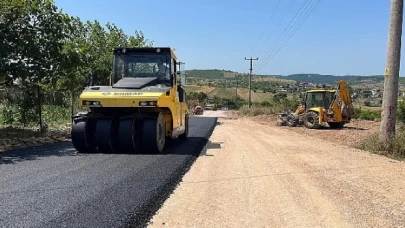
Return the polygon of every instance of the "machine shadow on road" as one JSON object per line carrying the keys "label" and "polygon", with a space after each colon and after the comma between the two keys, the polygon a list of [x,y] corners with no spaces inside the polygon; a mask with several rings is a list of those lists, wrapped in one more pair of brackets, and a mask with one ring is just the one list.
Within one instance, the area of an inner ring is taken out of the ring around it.
{"label": "machine shadow on road", "polygon": [[367,130],[369,129],[357,127],[343,126],[345,127],[338,129],[340,128],[337,128],[333,129],[328,126],[323,126],[320,128],[315,130],[332,130],[334,131],[341,130],[339,131],[344,130],[342,131],[347,130]]}
{"label": "machine shadow on road", "polygon": [[210,140],[209,140],[204,147],[201,152],[199,156],[214,156],[213,154],[209,154],[207,153],[208,149],[219,149],[223,147],[220,145],[224,143],[222,142],[213,142]]}
{"label": "machine shadow on road", "polygon": [[[187,155],[198,156],[203,149],[205,145],[209,143],[208,139],[204,137],[190,137],[186,140],[183,140],[175,138],[166,141],[165,149],[160,153],[153,154],[146,151],[140,151],[135,153],[121,152],[105,152],[102,154],[119,155],[135,155],[150,156],[173,155]],[[98,154],[102,153],[79,153],[82,154],[87,155]]]}
{"label": "machine shadow on road", "polygon": [[[204,124],[199,123],[200,120],[193,118],[195,123],[192,124],[190,135],[187,140],[183,140],[175,138],[166,141],[166,148],[160,153],[156,154],[152,154],[145,152],[131,154],[122,152],[112,153],[104,153],[111,155],[122,155],[145,156],[179,155],[199,157],[201,153],[203,155],[208,148],[220,148],[220,144],[210,143],[209,138],[212,132],[215,128],[217,122],[217,118],[208,117],[203,122]],[[44,157],[48,157],[55,156],[59,157],[70,156],[91,156],[96,154],[99,155],[103,153],[78,153],[73,147],[71,141],[58,143],[22,149],[18,149],[7,151],[0,153],[0,165],[5,164],[14,164],[18,162],[29,161],[35,160]],[[207,119],[209,124],[205,125]]]}
{"label": "machine shadow on road", "polygon": [[[332,131],[341,130],[370,130],[366,128],[357,127],[347,126],[342,127],[344,128],[338,129],[339,128],[333,129],[328,126],[321,126],[321,127],[317,129],[312,129],[315,130],[334,130]],[[305,126],[297,126],[294,128],[305,128]],[[286,126],[282,126],[282,127],[289,128],[291,127]]]}
{"label": "machine shadow on road", "polygon": [[29,161],[35,160],[41,157],[48,157],[55,156],[59,157],[70,156],[76,156],[75,150],[71,146],[71,142],[60,142],[62,143],[57,143],[22,149],[17,149],[4,152],[0,153],[0,165],[5,164],[14,164],[18,162]]}
{"label": "machine shadow on road", "polygon": [[345,129],[356,130],[368,130],[370,129],[358,127],[352,127],[348,126],[344,128],[347,128]]}
{"label": "machine shadow on road", "polygon": [[[62,143],[58,143],[31,148],[13,150],[0,153],[0,165],[7,164],[15,164],[19,162],[36,160],[42,157],[48,157],[55,156],[59,157],[70,156],[86,156],[99,155],[102,153],[79,153],[72,147],[71,142],[64,142]],[[189,137],[187,141],[185,141],[178,139],[174,139],[168,140],[166,146],[165,150],[161,153],[157,154],[151,154],[146,152],[142,153],[135,153],[133,154],[121,152],[113,153],[103,153],[110,155],[123,155],[146,156],[178,155],[193,156],[198,157],[204,148],[206,152],[205,145],[209,144],[209,140],[204,137]],[[209,148],[213,147],[212,143]]]}

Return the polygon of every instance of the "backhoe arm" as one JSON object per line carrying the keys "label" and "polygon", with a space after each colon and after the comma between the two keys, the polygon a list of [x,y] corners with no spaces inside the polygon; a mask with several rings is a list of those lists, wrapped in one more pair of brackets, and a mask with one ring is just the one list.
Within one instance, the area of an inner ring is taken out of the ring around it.
{"label": "backhoe arm", "polygon": [[[351,117],[352,113],[353,113],[354,109],[351,98],[349,89],[345,80],[341,80],[337,82],[337,87],[333,102],[332,101],[331,108],[334,113],[334,117],[335,121],[339,122],[343,121],[342,114],[347,115],[349,116],[347,117]],[[345,112],[348,111],[347,113]]]}

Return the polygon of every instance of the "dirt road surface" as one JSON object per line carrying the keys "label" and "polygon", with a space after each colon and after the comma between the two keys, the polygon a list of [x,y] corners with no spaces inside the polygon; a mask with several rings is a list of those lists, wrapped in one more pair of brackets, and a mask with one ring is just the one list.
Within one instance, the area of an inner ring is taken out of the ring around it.
{"label": "dirt road surface", "polygon": [[[405,167],[404,163],[338,144],[271,125],[264,125],[247,118],[233,119],[218,118],[218,123],[203,153],[184,177],[182,182],[150,222],[150,227],[353,227],[405,227]],[[205,112],[204,116],[215,116],[214,112]]]}

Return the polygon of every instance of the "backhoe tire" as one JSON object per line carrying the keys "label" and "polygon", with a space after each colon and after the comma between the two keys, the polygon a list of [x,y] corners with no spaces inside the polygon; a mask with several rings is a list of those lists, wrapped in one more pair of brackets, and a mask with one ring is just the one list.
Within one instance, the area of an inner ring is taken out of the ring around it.
{"label": "backhoe tire", "polygon": [[163,151],[165,145],[166,139],[166,130],[165,121],[161,112],[157,117],[146,118],[143,120],[143,124],[142,141],[144,147],[144,151],[150,153],[157,154]]}
{"label": "backhoe tire", "polygon": [[84,119],[74,119],[72,125],[71,135],[72,143],[75,149],[80,153],[95,153],[97,148],[95,143],[95,139],[94,135],[95,131],[95,122],[86,118],[82,118]]}
{"label": "backhoe tire", "polygon": [[331,129],[342,129],[344,127],[345,123],[343,122],[329,122],[328,124]]}
{"label": "backhoe tire", "polygon": [[185,132],[183,134],[179,135],[179,137],[178,138],[182,140],[186,140],[188,138],[189,132],[189,118],[188,114],[186,114],[185,119]]}
{"label": "backhoe tire", "polygon": [[319,117],[318,113],[314,112],[307,112],[303,118],[305,128],[314,129],[319,129],[320,127],[319,121]]}
{"label": "backhoe tire", "polygon": [[287,119],[286,124],[290,127],[296,127],[298,124],[299,120],[298,116],[294,115],[295,114],[291,114],[287,116]]}

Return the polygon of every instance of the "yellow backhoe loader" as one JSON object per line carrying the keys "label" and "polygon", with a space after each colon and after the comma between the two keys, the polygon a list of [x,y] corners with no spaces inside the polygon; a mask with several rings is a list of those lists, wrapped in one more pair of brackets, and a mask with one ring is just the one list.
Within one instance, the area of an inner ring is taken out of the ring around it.
{"label": "yellow backhoe loader", "polygon": [[80,96],[79,105],[88,108],[88,112],[82,112],[72,117],[73,121],[71,134],[73,146],[80,152],[100,152],[159,153],[164,149],[166,138],[178,137],[182,139],[187,139],[189,126],[189,116],[184,86],[185,75],[181,69],[173,50],[169,47],[153,47],[149,48],[114,48],[114,55],[113,68],[109,86],[93,85],[92,81],[84,90]]}
{"label": "yellow backhoe loader", "polygon": [[315,129],[320,128],[324,123],[328,123],[329,127],[335,129],[343,128],[345,124],[350,122],[352,117],[354,114],[354,109],[351,98],[349,89],[345,80],[341,80],[337,82],[337,89],[315,89],[306,91],[301,103],[295,111],[291,111],[279,114],[278,117],[278,121],[280,125],[286,125],[292,127],[303,124],[306,128]]}

